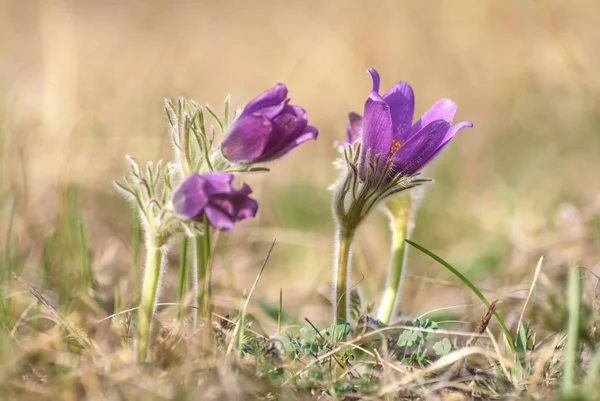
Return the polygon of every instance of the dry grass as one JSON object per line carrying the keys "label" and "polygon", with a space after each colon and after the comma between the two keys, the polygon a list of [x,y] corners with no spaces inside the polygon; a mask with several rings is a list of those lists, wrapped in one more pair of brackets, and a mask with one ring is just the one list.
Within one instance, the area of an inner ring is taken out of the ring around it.
{"label": "dry grass", "polygon": [[[124,154],[134,154],[141,160],[171,157],[162,111],[162,98],[183,94],[204,103],[219,104],[229,92],[237,105],[280,80],[288,85],[293,101],[304,106],[321,137],[273,165],[271,173],[247,178],[260,201],[259,217],[220,237],[214,261],[216,313],[225,314],[239,308],[241,293],[250,287],[272,240],[278,242],[248,310],[260,320],[259,333],[274,334],[277,323],[265,313],[260,301],[275,303],[283,287],[284,309],[300,319],[288,323],[302,324],[305,316],[320,329],[329,324],[330,271],[333,227],[326,188],[335,179],[333,141],[343,136],[347,111],[361,109],[370,83],[364,69],[377,67],[387,88],[401,78],[411,83],[417,95],[417,113],[441,97],[452,97],[459,105],[459,119],[471,119],[476,127],[463,133],[427,171],[437,182],[429,187],[418,217],[414,239],[460,268],[491,299],[499,299],[498,310],[512,330],[516,330],[539,256],[546,258],[525,316],[543,341],[534,361],[536,380],[526,384],[537,398],[554,389],[559,371],[567,268],[579,264],[589,267],[585,303],[595,319],[599,246],[594,224],[600,209],[599,174],[600,130],[600,55],[597,51],[600,22],[595,1],[536,0],[511,4],[480,1],[293,2],[113,1],[56,0],[40,2],[0,1],[0,88],[5,96],[0,105],[0,255],[4,304],[0,353],[0,399],[243,399],[268,392],[272,384],[254,379],[253,360],[214,359],[201,352],[195,337],[172,326],[173,306],[162,308],[156,365],[140,367],[132,363],[123,319],[99,321],[112,314],[115,292],[122,310],[135,306],[135,270],[130,211],[109,184],[125,172]],[[470,333],[485,309],[463,285],[427,257],[412,251],[400,311],[409,317],[456,304],[450,329]],[[376,300],[384,284],[390,243],[383,219],[375,214],[358,235],[354,271],[363,298]],[[441,388],[454,387],[455,397],[473,390],[473,381],[454,380],[424,387],[425,371],[407,373],[388,365],[388,357],[372,354],[371,361],[382,366],[382,394],[393,394],[399,383],[423,396],[441,396]],[[39,289],[43,266],[48,266],[44,297],[94,345],[82,348],[67,341],[64,331],[43,308],[39,335],[30,330],[37,312],[34,299],[9,275],[12,270]],[[77,285],[81,260],[72,219],[84,222],[90,262],[99,286],[90,298]],[[500,359],[488,339],[460,352]],[[162,302],[172,302],[178,275],[173,267],[164,286]],[[56,233],[55,251],[45,259],[44,248],[53,229]],[[75,215],[68,188],[77,188],[80,211]],[[286,387],[284,399],[303,396]],[[489,327],[504,350],[496,323]],[[474,382],[485,397],[495,394]]]}

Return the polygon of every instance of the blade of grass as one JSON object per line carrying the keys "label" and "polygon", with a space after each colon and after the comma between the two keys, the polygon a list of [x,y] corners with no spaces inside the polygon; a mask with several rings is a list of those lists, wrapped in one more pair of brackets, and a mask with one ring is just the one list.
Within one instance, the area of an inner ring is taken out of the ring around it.
{"label": "blade of grass", "polygon": [[10,264],[11,262],[12,248],[12,234],[17,204],[16,200],[12,204],[11,212],[9,218],[5,242],[5,248],[3,265],[5,270],[4,271],[4,283],[8,283],[10,275],[11,268]]}
{"label": "blade of grass", "polygon": [[281,332],[281,326],[283,310],[282,309],[282,288],[280,288],[279,299],[279,303],[278,322],[278,328],[277,330],[278,336]]}
{"label": "blade of grass", "polygon": [[[465,276],[447,262],[437,255],[413,241],[406,239],[405,241],[423,253],[435,260],[451,272],[467,285],[484,304],[489,308],[491,304],[477,288],[474,284],[469,281]],[[507,339],[512,351],[515,351],[515,342],[504,322],[497,312],[494,312],[494,316],[500,325]]]}
{"label": "blade of grass", "polygon": [[540,273],[543,261],[543,256],[540,258],[536,267],[533,279],[527,296],[520,315],[517,328],[517,332],[518,334],[521,326],[522,326],[522,322],[526,309],[535,289],[536,284]]}
{"label": "blade of grass", "polygon": [[579,345],[579,338],[580,318],[582,295],[582,280],[583,276],[581,267],[577,266],[570,269],[569,273],[568,290],[568,316],[567,337],[564,350],[565,354],[564,372],[563,381],[563,389],[566,394],[572,393],[574,388],[577,365],[577,360]]}
{"label": "blade of grass", "polygon": [[94,281],[92,275],[89,259],[87,245],[85,231],[83,222],[80,220],[78,223],[78,229],[79,255],[81,274],[81,279],[82,291],[84,294],[88,294],[90,289],[94,289]]}
{"label": "blade of grass", "polygon": [[[54,229],[50,234],[47,240],[44,250],[44,260],[41,274],[39,292],[43,295],[46,285],[48,275],[50,271],[52,260],[52,253],[55,241],[56,236],[56,232]],[[39,332],[39,317],[41,310],[41,305],[38,304],[36,311],[36,316],[39,316],[33,321],[32,328],[34,332]]]}
{"label": "blade of grass", "polygon": [[[4,301],[5,289],[8,292],[10,272],[12,268],[11,266],[12,262],[12,233],[17,204],[17,200],[14,200],[11,210],[6,235],[2,267],[5,271],[0,272],[3,280],[0,284],[0,311],[4,325],[8,317],[8,308]],[[7,325],[6,327],[9,332],[10,330]]]}
{"label": "blade of grass", "polygon": [[114,289],[113,309],[113,313],[116,317],[119,313],[120,309],[120,291],[119,293],[120,285],[120,281],[118,281],[115,286]]}

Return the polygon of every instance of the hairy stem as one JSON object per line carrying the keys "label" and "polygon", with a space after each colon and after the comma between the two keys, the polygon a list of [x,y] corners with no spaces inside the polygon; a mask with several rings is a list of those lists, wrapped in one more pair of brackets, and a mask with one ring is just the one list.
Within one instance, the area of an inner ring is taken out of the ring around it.
{"label": "hairy stem", "polygon": [[386,202],[386,206],[390,220],[390,226],[392,233],[392,251],[386,286],[380,304],[378,314],[378,319],[385,324],[389,324],[391,318],[394,313],[396,304],[400,295],[404,269],[406,262],[408,250],[404,240],[408,238],[409,230],[409,200],[410,194],[393,197]]}
{"label": "hairy stem", "polygon": [[347,322],[348,316],[348,282],[350,274],[351,246],[356,230],[338,227],[336,233],[336,250],[334,272],[334,279],[335,287],[333,303],[333,319],[334,325],[339,318]]}
{"label": "hairy stem", "polygon": [[152,241],[148,241],[145,271],[145,275],[143,284],[137,334],[137,354],[139,362],[147,361],[150,342],[153,316],[155,310],[158,290],[162,268],[163,251],[160,246],[156,246]]}

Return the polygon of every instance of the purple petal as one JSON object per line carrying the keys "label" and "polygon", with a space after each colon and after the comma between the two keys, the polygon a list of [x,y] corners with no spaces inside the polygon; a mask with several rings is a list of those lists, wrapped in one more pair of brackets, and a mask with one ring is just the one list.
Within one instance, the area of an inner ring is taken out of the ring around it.
{"label": "purple petal", "polygon": [[286,106],[282,113],[272,120],[273,128],[272,133],[261,157],[261,161],[265,161],[279,158],[295,147],[304,142],[311,139],[315,139],[318,133],[314,127],[310,130],[306,131],[308,119],[306,111],[298,106]]}
{"label": "purple petal", "polygon": [[232,162],[241,162],[259,159],[263,154],[270,138],[273,127],[270,120],[260,115],[246,114],[242,114],[231,126],[228,133],[221,143],[221,150],[225,158]]}
{"label": "purple petal", "polygon": [[437,120],[443,120],[451,124],[458,107],[451,99],[440,99],[430,107],[412,127],[408,136],[407,139],[409,139],[430,123]]}
{"label": "purple petal", "polygon": [[379,92],[380,84],[380,77],[377,71],[376,70],[371,68],[366,71],[371,75],[373,87],[372,85],[372,92],[376,92],[377,93]]}
{"label": "purple petal", "polygon": [[236,218],[240,220],[247,218],[254,218],[258,210],[258,203],[256,200],[249,198],[244,198],[239,200],[236,206],[238,212]]}
{"label": "purple petal", "polygon": [[229,215],[221,208],[217,205],[211,204],[205,209],[206,216],[210,223],[213,228],[224,231],[228,231],[232,229],[235,223],[234,219]]}
{"label": "purple petal", "polygon": [[431,159],[433,159],[450,141],[457,132],[461,129],[467,127],[472,127],[473,125],[472,123],[467,121],[468,122],[461,122],[456,124],[451,127],[450,128],[446,134],[442,142],[442,143],[436,151],[432,156]]}
{"label": "purple petal", "polygon": [[228,204],[225,208],[236,221],[255,216],[258,208],[258,204],[255,200],[250,198],[248,195],[252,193],[251,188],[245,183],[242,188],[236,191],[235,195],[227,197]]}
{"label": "purple petal", "polygon": [[409,84],[403,81],[400,81],[383,95],[383,98],[390,107],[394,130],[394,136],[400,139],[402,143],[406,142],[412,124],[414,113],[414,94],[413,90]]}
{"label": "purple petal", "polygon": [[233,179],[233,175],[229,173],[216,171],[209,174],[203,175],[204,181],[203,189],[207,195],[212,196],[210,195],[225,194],[231,192],[231,186]]}
{"label": "purple petal", "polygon": [[359,114],[354,112],[350,112],[348,116],[349,120],[346,127],[347,131],[347,142],[352,143],[361,137],[362,123],[363,118]]}
{"label": "purple petal", "polygon": [[200,174],[192,174],[183,181],[173,194],[173,207],[176,212],[188,218],[192,218],[202,213],[208,202],[208,196],[204,190],[205,181]]}
{"label": "purple petal", "polygon": [[[381,97],[375,92],[371,92],[365,106],[363,121],[363,126],[361,152],[359,162],[360,175],[363,180],[367,178],[369,163],[374,163],[376,155],[380,155],[377,167],[377,175],[381,172],[387,160],[392,145],[393,127],[389,107]],[[368,154],[370,160],[366,160]]]}
{"label": "purple petal", "polygon": [[306,126],[300,135],[295,138],[291,141],[288,141],[287,144],[276,151],[276,152],[269,156],[270,160],[278,158],[284,155],[290,151],[294,148],[307,141],[311,140],[316,139],[318,135],[318,131],[315,127],[311,126]]}
{"label": "purple petal", "polygon": [[472,122],[466,121],[462,122],[460,122],[455,124],[451,126],[446,135],[444,138],[442,145],[444,145],[450,141],[459,130],[466,127],[473,127],[473,126]]}
{"label": "purple petal", "polygon": [[212,198],[209,204],[206,208],[206,214],[209,221],[213,227],[222,230],[228,230],[232,228],[235,223],[246,218],[255,217],[258,207],[256,200],[247,197],[252,191],[248,185],[244,184],[242,188],[238,190],[233,190],[232,194],[216,196]]}
{"label": "purple petal", "polygon": [[400,174],[404,176],[409,176],[417,172],[431,160],[441,146],[445,136],[449,129],[450,125],[447,121],[441,120],[437,120],[429,124],[396,151],[393,156],[393,174]]}
{"label": "purple petal", "polygon": [[254,113],[264,108],[275,106],[285,101],[288,93],[287,87],[283,83],[278,83],[272,88],[255,97],[248,103],[244,109],[244,112]]}

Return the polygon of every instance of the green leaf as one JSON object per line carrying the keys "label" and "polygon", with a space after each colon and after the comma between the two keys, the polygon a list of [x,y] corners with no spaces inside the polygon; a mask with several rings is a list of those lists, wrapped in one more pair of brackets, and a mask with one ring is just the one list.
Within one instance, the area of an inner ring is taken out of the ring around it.
{"label": "green leaf", "polygon": [[412,331],[407,330],[402,332],[398,339],[397,344],[400,347],[405,347],[412,346],[414,342],[413,333]]}
{"label": "green leaf", "polygon": [[226,98],[224,108],[224,125],[226,129],[229,127],[229,123],[230,107],[230,96],[229,94]]}
{"label": "green leaf", "polygon": [[335,341],[345,340],[351,331],[351,327],[349,323],[347,323],[340,319],[338,319],[338,324],[332,325],[326,330],[328,335]]}
{"label": "green leaf", "polygon": [[523,327],[526,325],[519,325],[519,330],[517,334],[516,348],[516,352],[519,354],[525,354],[527,350],[527,337],[528,327]]}
{"label": "green leaf", "polygon": [[445,338],[442,340],[437,342],[433,345],[433,349],[437,356],[442,356],[446,355],[451,351],[452,347],[452,343],[447,339],[449,338]]}
{"label": "green leaf", "polygon": [[205,105],[206,110],[210,113],[213,118],[217,123],[222,133],[223,132],[224,134],[225,130],[224,125],[222,121],[217,115],[210,107],[209,105]]}
{"label": "green leaf", "polygon": [[300,330],[300,339],[304,341],[311,342],[315,342],[317,338],[317,332],[310,326],[303,326]]}
{"label": "green leaf", "polygon": [[[437,255],[413,241],[407,239],[406,242],[435,260],[451,272],[467,285],[475,294],[489,309],[490,303],[474,284],[473,284],[461,273],[447,262]],[[502,328],[512,350],[515,351],[515,342],[504,322],[497,312],[494,312],[494,316]]]}

